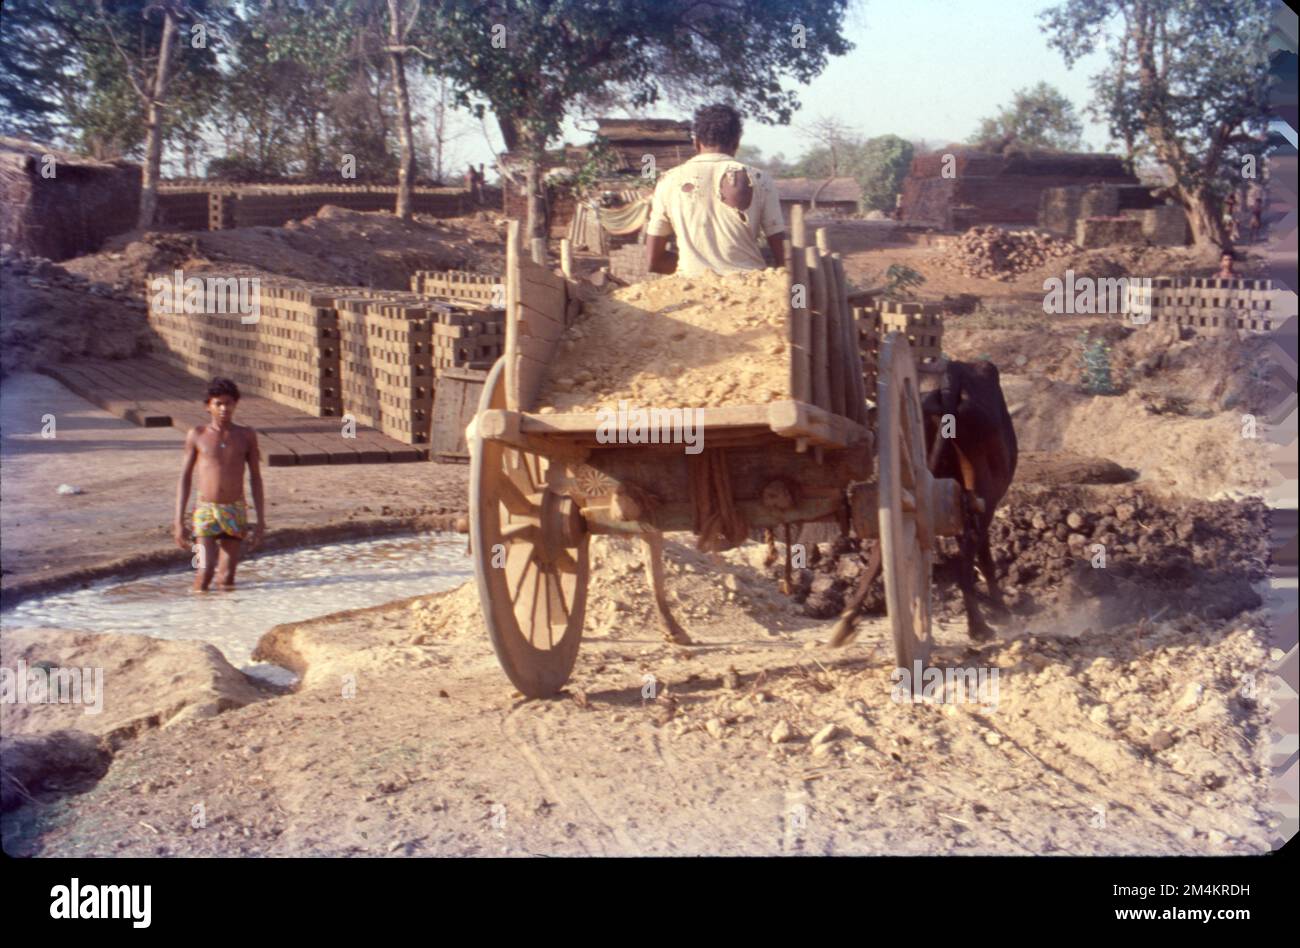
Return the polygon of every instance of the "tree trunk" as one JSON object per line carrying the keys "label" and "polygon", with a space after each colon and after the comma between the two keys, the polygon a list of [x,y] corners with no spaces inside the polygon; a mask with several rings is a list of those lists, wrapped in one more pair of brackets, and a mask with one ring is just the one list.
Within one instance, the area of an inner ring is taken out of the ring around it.
{"label": "tree trunk", "polygon": [[541,171],[541,157],[531,154],[527,157],[525,170],[526,182],[526,199],[527,215],[526,234],[530,245],[533,238],[546,238],[546,196]]}
{"label": "tree trunk", "polygon": [[404,58],[401,54],[393,53],[390,60],[394,88],[397,104],[400,153],[395,214],[399,219],[411,219],[412,181],[414,173],[414,147],[409,95],[404,66]]}
{"label": "tree trunk", "polygon": [[1223,223],[1220,203],[1209,189],[1185,190],[1181,187],[1175,190],[1181,202],[1187,211],[1193,242],[1199,248],[1216,246],[1224,250],[1231,249],[1231,243]]}
{"label": "tree trunk", "polygon": [[171,11],[168,7],[164,13],[164,22],[157,68],[147,104],[146,159],[142,172],[142,184],[137,229],[148,229],[155,222],[163,140],[165,136],[163,125],[163,101],[166,95],[171,69],[171,62],[176,31],[176,22]]}
{"label": "tree trunk", "polygon": [[[412,179],[414,174],[414,152],[410,102],[403,53],[395,51],[390,53],[390,69],[396,99],[400,153],[395,214],[399,219],[408,220],[412,217],[411,198]],[[400,0],[388,0],[390,27],[389,41],[392,47],[401,47],[404,41],[401,20],[402,12]]]}

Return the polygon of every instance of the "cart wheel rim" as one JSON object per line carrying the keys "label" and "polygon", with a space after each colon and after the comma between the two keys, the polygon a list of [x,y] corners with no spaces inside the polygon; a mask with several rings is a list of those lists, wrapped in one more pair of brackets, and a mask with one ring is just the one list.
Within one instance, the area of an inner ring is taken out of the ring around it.
{"label": "cart wheel rim", "polygon": [[910,674],[928,661],[931,648],[931,573],[932,551],[924,506],[929,500],[931,475],[927,467],[923,425],[916,374],[908,341],[903,333],[891,332],[882,345],[877,385],[878,471],[879,521],[883,579],[887,609],[892,630],[897,666]]}
{"label": "cart wheel rim", "polygon": [[[544,697],[556,693],[569,678],[580,643],[589,575],[587,535],[582,535],[573,546],[565,546],[554,526],[565,500],[548,487],[549,462],[544,457],[482,439],[473,425],[468,440],[471,457],[470,486],[470,531],[476,580],[485,622],[500,664],[514,685],[528,697]],[[505,407],[503,360],[499,360],[486,379],[478,411]]]}

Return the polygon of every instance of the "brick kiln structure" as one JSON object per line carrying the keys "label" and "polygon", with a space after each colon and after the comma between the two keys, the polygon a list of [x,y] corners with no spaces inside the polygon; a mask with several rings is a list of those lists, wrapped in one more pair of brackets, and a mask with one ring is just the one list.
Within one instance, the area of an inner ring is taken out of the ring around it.
{"label": "brick kiln structure", "polygon": [[[139,165],[123,161],[104,162],[11,138],[0,138],[0,242],[11,244],[27,254],[62,260],[98,250],[107,237],[130,230],[136,224],[141,190],[141,170]],[[54,173],[50,178],[44,172],[47,168]]]}
{"label": "brick kiln structure", "polygon": [[[951,149],[916,156],[903,183],[900,220],[952,230],[962,230],[977,224],[1035,224],[1038,220],[1043,192],[1048,189],[1091,184],[1138,185],[1138,180],[1126,171],[1122,160],[1115,156],[1083,153],[1019,152],[1002,155],[966,149]],[[945,155],[952,155],[952,162],[945,162]]]}

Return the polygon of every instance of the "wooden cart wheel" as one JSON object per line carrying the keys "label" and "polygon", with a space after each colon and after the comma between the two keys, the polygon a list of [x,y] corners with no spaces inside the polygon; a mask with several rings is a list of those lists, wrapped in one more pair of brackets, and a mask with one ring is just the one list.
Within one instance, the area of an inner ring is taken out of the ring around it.
{"label": "wooden cart wheel", "polygon": [[930,604],[933,543],[927,512],[918,505],[930,497],[930,474],[927,463],[923,424],[915,366],[905,334],[890,332],[880,349],[877,385],[878,513],[886,604],[893,634],[897,666],[914,673],[916,660],[925,666],[931,649],[931,623]]}
{"label": "wooden cart wheel", "polygon": [[[493,646],[506,675],[523,694],[534,699],[553,695],[566,683],[573,668],[580,643],[588,583],[588,535],[573,499],[554,493],[547,485],[548,459],[483,439],[472,424],[468,440],[470,455],[470,533],[475,572],[482,609]],[[506,407],[504,361],[499,359],[485,381],[478,412]]]}

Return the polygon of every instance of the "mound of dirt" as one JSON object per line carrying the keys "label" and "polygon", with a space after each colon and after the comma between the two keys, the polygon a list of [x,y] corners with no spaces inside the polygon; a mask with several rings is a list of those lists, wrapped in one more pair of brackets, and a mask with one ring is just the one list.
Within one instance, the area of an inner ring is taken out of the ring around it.
{"label": "mound of dirt", "polygon": [[147,351],[148,338],[142,282],[134,293],[110,284],[95,282],[47,259],[25,255],[6,248],[0,251],[0,376],[19,370],[29,370],[82,355],[100,358],[125,358]]}
{"label": "mound of dirt", "polygon": [[563,412],[587,412],[616,407],[620,399],[641,406],[681,405],[699,407],[764,403],[789,397],[788,362],[786,342],[789,301],[785,270],[769,270],[689,277],[674,275],[595,297],[585,305],[583,315],[566,332],[539,399],[544,407]]}
{"label": "mound of dirt", "polygon": [[[1099,605],[1098,623],[1114,625],[1153,615],[1193,615],[1209,620],[1227,619],[1262,604],[1251,585],[1267,577],[1269,560],[1267,509],[1258,499],[1241,502],[1162,499],[1133,488],[1015,488],[997,511],[990,533],[990,545],[1009,607],[1025,617],[1057,605],[1077,611],[1085,600]],[[810,568],[796,571],[793,598],[811,618],[828,619],[838,616],[864,567],[857,540],[841,539],[809,548]],[[934,577],[949,617],[964,616],[956,577],[957,540],[943,537]],[[868,615],[884,613],[883,593],[878,582],[865,604]],[[780,576],[783,559],[768,570],[772,582]]]}

